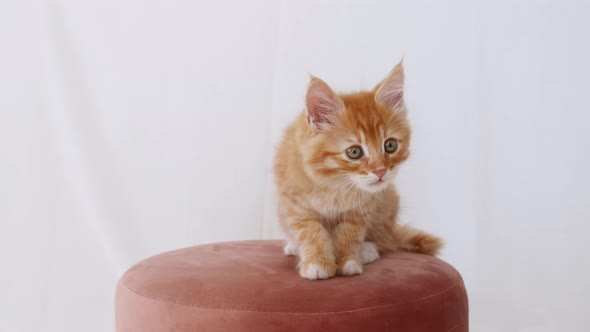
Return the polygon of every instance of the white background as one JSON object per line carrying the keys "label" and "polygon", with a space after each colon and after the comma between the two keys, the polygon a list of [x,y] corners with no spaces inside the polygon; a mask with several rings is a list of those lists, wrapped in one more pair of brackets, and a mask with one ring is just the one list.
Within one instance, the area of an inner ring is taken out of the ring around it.
{"label": "white background", "polygon": [[587,331],[590,324],[590,259],[586,258],[589,231],[590,143],[588,94],[590,90],[590,4],[582,1],[260,1],[125,1],[5,0],[0,3],[0,287],[0,331],[113,331],[113,299],[115,282],[128,267],[140,259],[165,250],[207,242],[281,237],[275,218],[271,158],[282,129],[301,109],[309,72],[322,77],[339,92],[372,87],[405,55],[407,100],[414,129],[413,155],[398,177],[403,200],[403,220],[445,237],[447,246],[442,257],[462,272],[470,295],[471,331]]}

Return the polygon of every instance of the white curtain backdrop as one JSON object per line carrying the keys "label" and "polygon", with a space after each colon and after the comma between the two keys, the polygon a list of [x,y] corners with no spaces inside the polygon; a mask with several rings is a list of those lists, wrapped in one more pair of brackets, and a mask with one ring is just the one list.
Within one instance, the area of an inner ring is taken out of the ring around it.
{"label": "white curtain backdrop", "polygon": [[471,331],[587,331],[590,324],[590,260],[586,256],[590,226],[590,143],[588,94],[590,90],[590,3],[582,1],[285,1],[5,0],[0,3],[0,295],[0,331],[113,331],[113,289],[120,275],[137,260],[166,250],[208,242],[281,237],[275,217],[271,161],[273,149],[284,127],[300,110],[309,72],[323,78],[339,91],[373,87],[404,55],[407,77],[407,100],[414,129],[413,155],[398,176],[403,200],[403,220],[445,237],[447,245],[442,257],[462,272],[470,295]]}

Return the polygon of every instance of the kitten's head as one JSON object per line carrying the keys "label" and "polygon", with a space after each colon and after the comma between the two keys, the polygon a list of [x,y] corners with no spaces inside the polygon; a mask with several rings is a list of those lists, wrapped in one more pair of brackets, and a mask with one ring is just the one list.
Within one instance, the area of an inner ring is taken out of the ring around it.
{"label": "kitten's head", "polygon": [[309,135],[301,150],[304,158],[306,172],[317,184],[333,187],[341,187],[344,191],[353,188],[372,193],[381,191],[392,183],[397,166],[409,157],[410,129],[406,115],[406,109],[403,99],[403,86],[404,76],[401,62],[388,75],[384,80],[371,91],[338,95],[323,81],[317,78],[312,78],[309,84],[306,97],[306,111]]}

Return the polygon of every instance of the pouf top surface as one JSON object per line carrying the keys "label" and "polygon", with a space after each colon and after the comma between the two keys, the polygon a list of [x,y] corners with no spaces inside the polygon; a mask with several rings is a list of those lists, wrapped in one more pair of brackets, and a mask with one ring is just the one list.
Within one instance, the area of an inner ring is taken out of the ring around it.
{"label": "pouf top surface", "polygon": [[326,280],[312,281],[301,278],[296,271],[296,258],[284,255],[282,251],[283,240],[231,242],[201,245],[168,252],[144,260],[132,267],[120,281],[132,292],[147,298],[196,308],[285,313],[323,313],[351,311],[388,305],[403,304],[435,297],[462,282],[461,277],[455,269],[441,260],[431,256],[401,252],[385,255],[375,262],[364,267],[363,275],[347,277],[339,276]]}

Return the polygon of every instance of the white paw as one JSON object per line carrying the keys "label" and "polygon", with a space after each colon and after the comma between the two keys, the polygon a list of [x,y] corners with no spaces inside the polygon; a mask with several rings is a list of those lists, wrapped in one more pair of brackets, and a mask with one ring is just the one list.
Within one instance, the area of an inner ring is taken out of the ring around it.
{"label": "white paw", "polygon": [[299,249],[297,245],[292,241],[288,240],[284,247],[284,254],[290,256],[299,256]]}
{"label": "white paw", "polygon": [[358,262],[353,260],[349,260],[342,266],[341,271],[342,275],[355,275],[360,274],[363,272],[363,268],[361,264]]}
{"label": "white paw", "polygon": [[311,263],[313,264],[308,264],[301,267],[299,272],[300,272],[301,277],[312,280],[323,279],[327,279],[331,277],[329,271],[326,267],[320,266],[322,265]]}
{"label": "white paw", "polygon": [[359,250],[359,257],[362,264],[368,264],[375,261],[379,258],[379,254],[376,245],[372,242],[366,241],[364,242],[363,242]]}

